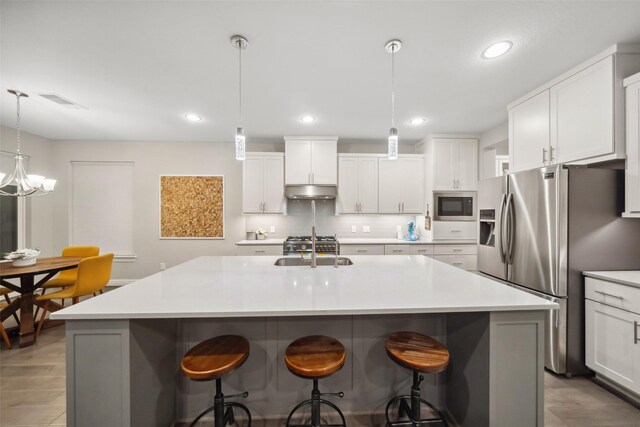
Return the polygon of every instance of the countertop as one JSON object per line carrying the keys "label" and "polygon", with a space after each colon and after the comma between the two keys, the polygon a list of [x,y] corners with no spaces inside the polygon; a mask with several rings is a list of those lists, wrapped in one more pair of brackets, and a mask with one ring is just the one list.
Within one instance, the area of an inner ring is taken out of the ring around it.
{"label": "countertop", "polygon": [[395,256],[351,256],[354,265],[340,267],[324,266],[313,269],[309,267],[278,267],[273,264],[278,257],[232,256],[226,257],[212,256],[200,257],[53,313],[52,319],[92,319],[256,317],[428,313],[539,310],[558,308],[554,303],[427,257],[399,255]]}
{"label": "countertop", "polygon": [[584,275],[590,277],[603,280],[636,287],[640,287],[640,271],[633,270],[631,271],[587,271],[583,272]]}
{"label": "countertop", "polygon": [[[338,238],[338,242],[342,245],[389,245],[416,244],[439,245],[474,245],[478,242],[475,240],[419,240],[414,242],[392,238]],[[285,239],[283,238],[271,238],[273,239],[257,240],[243,240],[236,242],[236,246],[269,245],[282,245]]]}

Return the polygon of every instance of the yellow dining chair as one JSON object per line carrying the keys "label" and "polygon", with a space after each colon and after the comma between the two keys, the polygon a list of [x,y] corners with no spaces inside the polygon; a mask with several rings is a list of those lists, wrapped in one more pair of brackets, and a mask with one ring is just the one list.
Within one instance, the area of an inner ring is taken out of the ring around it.
{"label": "yellow dining chair", "polygon": [[47,312],[56,312],[64,307],[51,302],[54,299],[64,299],[71,298],[74,303],[78,301],[79,297],[94,294],[104,288],[109,283],[114,255],[113,253],[99,256],[89,257],[81,260],[77,268],[77,272],[75,284],[55,292],[43,295],[38,295],[35,301],[45,301],[44,307],[36,333],[36,338],[41,332]]}
{"label": "yellow dining chair", "polygon": [[[3,326],[1,320],[0,323],[0,334],[8,349],[12,348],[11,342]],[[7,305],[9,305],[4,302],[0,302],[0,310],[7,306]]]}
{"label": "yellow dining chair", "polygon": [[[76,280],[77,269],[62,270],[55,278],[49,280],[42,286],[43,290],[42,294],[44,295],[47,289],[56,288],[65,288],[74,285]],[[97,256],[99,255],[99,247],[95,246],[70,246],[64,248],[62,251],[62,256],[79,257],[83,258]]]}
{"label": "yellow dining chair", "polygon": [[[4,297],[6,304],[5,304],[1,307],[0,308],[1,309],[5,307],[11,303],[12,301],[8,295],[12,292],[11,289],[7,288],[3,286],[0,286],[0,296]],[[13,313],[13,316],[16,321],[18,325],[20,324],[19,319],[16,313]]]}

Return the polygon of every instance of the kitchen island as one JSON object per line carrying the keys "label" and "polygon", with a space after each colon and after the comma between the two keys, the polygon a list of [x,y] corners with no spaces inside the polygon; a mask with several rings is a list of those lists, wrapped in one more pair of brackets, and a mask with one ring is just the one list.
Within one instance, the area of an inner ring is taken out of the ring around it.
{"label": "kitchen island", "polygon": [[345,413],[367,418],[361,425],[379,425],[380,416],[389,397],[408,393],[411,374],[386,358],[384,336],[398,330],[412,330],[433,336],[449,346],[452,363],[444,374],[426,376],[422,395],[445,410],[454,422],[463,426],[543,426],[543,379],[544,311],[558,307],[553,303],[423,256],[353,256],[351,266],[307,268],[274,266],[276,257],[200,257],[53,314],[52,318],[67,320],[67,422],[69,426],[160,426],[191,419],[212,401],[213,383],[189,381],[179,373],[180,357],[195,343],[218,334],[243,334],[251,343],[251,356],[242,368],[224,378],[226,394],[249,390],[250,396],[245,402],[256,419],[281,421],[295,403],[306,398],[311,384],[290,374],[282,361],[287,344],[303,335],[324,334],[338,338],[348,350],[345,368],[320,384],[325,391],[343,391],[346,395],[338,403]]}

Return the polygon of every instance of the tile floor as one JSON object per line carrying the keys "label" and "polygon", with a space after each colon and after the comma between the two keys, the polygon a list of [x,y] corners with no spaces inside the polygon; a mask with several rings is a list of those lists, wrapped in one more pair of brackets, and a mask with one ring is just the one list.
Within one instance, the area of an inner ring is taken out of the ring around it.
{"label": "tile floor", "polygon": [[[6,350],[3,343],[0,355],[0,427],[19,426],[66,426],[65,413],[65,355],[64,326],[59,326],[44,331],[36,345],[22,349],[15,347],[11,350]],[[603,389],[586,378],[579,377],[568,379],[545,373],[545,427],[640,427],[640,410]]]}

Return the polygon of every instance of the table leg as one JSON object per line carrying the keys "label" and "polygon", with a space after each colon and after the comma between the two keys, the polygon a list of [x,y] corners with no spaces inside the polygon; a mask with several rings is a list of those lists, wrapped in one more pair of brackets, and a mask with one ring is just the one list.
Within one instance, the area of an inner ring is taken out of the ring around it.
{"label": "table leg", "polygon": [[34,329],[33,307],[34,299],[34,275],[26,275],[21,277],[21,293],[20,316],[20,333],[19,344],[21,348],[33,345],[35,340]]}

